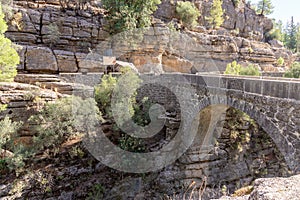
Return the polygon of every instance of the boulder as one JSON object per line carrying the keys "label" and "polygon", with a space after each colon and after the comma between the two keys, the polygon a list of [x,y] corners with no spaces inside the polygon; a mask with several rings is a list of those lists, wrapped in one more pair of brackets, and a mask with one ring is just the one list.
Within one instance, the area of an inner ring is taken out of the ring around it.
{"label": "boulder", "polygon": [[249,198],[249,200],[299,200],[300,188],[300,175],[296,175],[288,178],[267,178],[257,179],[254,183],[254,189],[251,194]]}

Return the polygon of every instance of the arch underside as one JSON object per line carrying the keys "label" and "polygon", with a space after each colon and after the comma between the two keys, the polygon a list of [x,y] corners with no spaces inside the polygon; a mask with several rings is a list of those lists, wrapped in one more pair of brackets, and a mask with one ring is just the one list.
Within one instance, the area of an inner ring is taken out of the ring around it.
{"label": "arch underside", "polygon": [[[299,171],[299,167],[300,163],[299,160],[299,156],[296,152],[292,142],[287,139],[282,133],[282,132],[270,118],[263,113],[253,104],[243,100],[239,100],[225,95],[213,95],[201,99],[198,107],[195,111],[195,116],[199,115],[209,107],[210,119],[205,120],[210,120],[209,125],[205,127],[204,133],[206,134],[201,136],[201,145],[204,149],[207,146],[212,146],[213,138],[219,137],[215,133],[220,134],[220,130],[214,130],[220,128],[216,126],[216,125],[226,113],[226,110],[230,107],[234,108],[243,112],[250,116],[270,137],[273,141],[283,156],[289,168],[294,172]],[[196,118],[199,119],[199,117]]]}

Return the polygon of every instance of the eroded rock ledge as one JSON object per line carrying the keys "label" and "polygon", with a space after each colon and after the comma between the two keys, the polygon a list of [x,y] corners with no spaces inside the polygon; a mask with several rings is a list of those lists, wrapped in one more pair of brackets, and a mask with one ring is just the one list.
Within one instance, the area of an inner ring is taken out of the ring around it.
{"label": "eroded rock ledge", "polygon": [[[264,72],[273,72],[284,71],[282,67],[289,66],[294,60],[293,54],[275,41],[268,43],[263,42],[264,34],[272,28],[272,23],[270,19],[257,15],[243,0],[236,7],[232,0],[225,0],[223,4],[225,19],[223,26],[218,30],[209,30],[203,17],[207,15],[211,1],[197,0],[195,3],[202,14],[198,21],[200,25],[192,31],[181,31],[196,40],[193,42],[201,45],[202,49],[191,49],[185,50],[191,55],[181,55],[171,51],[163,45],[168,43],[171,34],[166,24],[175,17],[175,4],[167,0],[164,0],[155,14],[153,26],[161,28],[162,31],[145,35],[142,43],[134,48],[130,47],[130,41],[124,40],[125,46],[116,45],[113,50],[125,50],[116,57],[120,60],[134,63],[141,72],[150,72],[154,66],[156,71],[192,73],[199,71],[216,71],[213,66],[217,66],[217,70],[221,72],[225,70],[226,64],[235,60],[245,65],[258,64]],[[105,28],[105,22],[101,9],[93,7],[88,10],[77,12],[70,10],[63,11],[60,6],[58,0],[36,2],[32,0],[25,1],[14,1],[15,18],[11,22],[7,35],[10,39],[23,47],[20,51],[21,59],[19,70],[34,73],[84,72],[101,72],[105,70],[100,57],[92,58],[97,64],[86,63],[87,55],[92,52],[101,54],[96,47],[104,47],[104,41],[112,37]],[[279,57],[285,58],[285,66],[279,67],[276,62]],[[175,49],[185,41],[179,40]],[[21,16],[19,20],[15,19]],[[180,33],[176,31],[175,35]]]}

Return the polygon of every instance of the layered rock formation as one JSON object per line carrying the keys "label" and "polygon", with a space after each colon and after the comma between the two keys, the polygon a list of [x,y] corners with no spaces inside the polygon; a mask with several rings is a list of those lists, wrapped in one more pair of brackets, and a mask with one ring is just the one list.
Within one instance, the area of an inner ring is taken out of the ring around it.
{"label": "layered rock formation", "polygon": [[[24,47],[20,50],[21,62],[18,70],[27,72],[38,73],[81,72],[102,72],[106,69],[102,62],[102,56],[110,53],[118,59],[134,63],[141,72],[158,71],[193,73],[200,71],[224,71],[226,64],[235,60],[246,65],[251,63],[260,65],[263,71],[280,71],[276,64],[276,60],[280,57],[285,58],[285,64],[289,65],[293,60],[292,54],[275,41],[269,43],[273,45],[262,42],[265,33],[272,29],[272,22],[267,18],[258,15],[243,1],[236,6],[231,0],[225,0],[223,4],[225,22],[220,30],[209,30],[204,17],[208,15],[212,1],[195,1],[196,5],[202,13],[199,22],[200,26],[196,27],[191,31],[171,32],[165,25],[175,17],[175,2],[164,0],[155,14],[154,27],[160,27],[159,31],[148,31],[142,38],[142,43],[136,46],[132,45],[126,36],[115,41],[105,28],[105,21],[100,7],[90,6],[88,10],[62,10],[58,0],[44,1],[14,1],[14,16],[6,34],[10,39]],[[173,44],[174,51],[167,46],[170,42],[170,37],[173,41],[182,34],[188,35],[188,42],[194,39],[193,49],[181,45],[187,42],[186,39],[177,40],[177,44]],[[135,41],[142,37],[139,33],[135,33]],[[183,51],[178,54],[178,47]],[[95,52],[97,56],[90,56]],[[124,53],[119,53],[121,48]],[[123,42],[122,46],[119,42]]]}

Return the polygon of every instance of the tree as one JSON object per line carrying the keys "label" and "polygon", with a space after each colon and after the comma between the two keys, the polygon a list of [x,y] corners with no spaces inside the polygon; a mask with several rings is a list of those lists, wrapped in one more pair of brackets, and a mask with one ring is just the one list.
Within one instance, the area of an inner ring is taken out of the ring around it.
{"label": "tree", "polygon": [[206,18],[208,21],[208,22],[212,27],[213,28],[218,28],[222,25],[224,21],[223,14],[224,13],[222,7],[223,0],[213,0],[213,4],[210,11],[210,16]]}
{"label": "tree", "polygon": [[14,78],[17,73],[16,67],[20,60],[18,53],[16,51],[15,47],[11,41],[7,38],[5,37],[4,33],[6,32],[7,28],[6,21],[5,23],[4,17],[5,17],[3,12],[2,9],[1,2],[0,4],[0,82],[3,81],[13,81]]}
{"label": "tree", "polygon": [[290,22],[287,25],[286,31],[286,35],[284,43],[285,43],[286,47],[295,52],[297,49],[297,30],[298,30],[297,26],[294,22],[293,17],[292,17]]}
{"label": "tree", "polygon": [[272,4],[271,0],[261,0],[257,3],[257,7],[256,12],[261,15],[268,15],[273,13],[274,7]]}
{"label": "tree", "polygon": [[272,30],[271,30],[265,34],[265,39],[267,42],[274,39],[278,40],[283,42],[284,40],[283,24],[281,20],[280,19],[277,23],[274,18],[273,21],[273,23],[274,25]]}
{"label": "tree", "polygon": [[182,22],[184,26],[188,27],[192,27],[196,25],[197,24],[197,20],[200,15],[200,14],[199,10],[195,7],[195,5],[190,2],[186,2],[178,1],[176,7],[176,12],[178,16]]}
{"label": "tree", "polygon": [[108,20],[111,32],[115,33],[127,30],[131,30],[137,28],[141,28],[146,27],[151,25],[151,15],[157,9],[157,5],[162,2],[159,0],[146,0],[148,1],[142,0],[104,0],[102,1],[104,9],[107,11],[107,15],[106,19]]}

